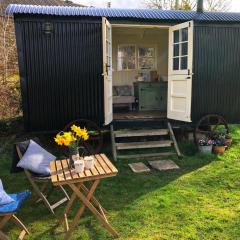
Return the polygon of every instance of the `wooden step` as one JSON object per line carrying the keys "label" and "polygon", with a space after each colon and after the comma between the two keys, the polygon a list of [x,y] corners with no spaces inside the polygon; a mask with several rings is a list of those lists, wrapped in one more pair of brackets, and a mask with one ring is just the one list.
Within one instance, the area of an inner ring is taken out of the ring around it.
{"label": "wooden step", "polygon": [[114,135],[119,138],[122,137],[130,137],[147,136],[161,136],[170,134],[168,129],[146,129],[144,130],[126,130],[114,131]]}
{"label": "wooden step", "polygon": [[157,158],[166,157],[174,155],[176,155],[176,153],[172,152],[161,152],[159,153],[146,153],[132,154],[122,155],[118,155],[118,158],[121,159],[135,159],[152,158]]}
{"label": "wooden step", "polygon": [[139,142],[116,143],[116,146],[117,150],[132,149],[136,149],[153,148],[167,147],[171,147],[171,146],[173,142],[169,140],[163,140],[159,141],[155,141]]}

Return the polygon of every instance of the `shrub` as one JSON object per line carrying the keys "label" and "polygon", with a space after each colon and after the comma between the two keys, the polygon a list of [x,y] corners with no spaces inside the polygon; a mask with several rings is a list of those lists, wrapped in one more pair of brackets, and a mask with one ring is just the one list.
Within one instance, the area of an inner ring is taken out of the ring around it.
{"label": "shrub", "polygon": [[21,114],[21,110],[20,103],[21,102],[20,91],[19,81],[16,76],[14,78],[8,79],[8,81],[1,85],[0,92],[1,99],[0,104],[0,119],[6,119],[19,116]]}

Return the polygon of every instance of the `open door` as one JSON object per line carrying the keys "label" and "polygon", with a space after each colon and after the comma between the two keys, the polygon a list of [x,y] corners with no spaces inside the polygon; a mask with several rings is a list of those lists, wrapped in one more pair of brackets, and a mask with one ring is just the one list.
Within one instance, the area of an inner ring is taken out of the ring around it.
{"label": "open door", "polygon": [[112,122],[113,116],[112,95],[112,32],[110,23],[109,23],[105,17],[103,17],[102,20],[102,26],[103,46],[103,67],[104,87],[104,113],[105,117],[104,124],[107,125]]}
{"label": "open door", "polygon": [[169,51],[168,76],[168,98],[167,117],[170,119],[178,120],[187,122],[191,122],[191,111],[192,89],[192,80],[193,42],[193,21],[188,22],[173,26],[169,30]]}

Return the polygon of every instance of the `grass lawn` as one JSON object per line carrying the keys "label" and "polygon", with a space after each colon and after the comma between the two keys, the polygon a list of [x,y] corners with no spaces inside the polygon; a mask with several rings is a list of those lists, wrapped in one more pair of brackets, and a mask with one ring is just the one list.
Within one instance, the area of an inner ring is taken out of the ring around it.
{"label": "grass lawn", "polygon": [[[127,164],[131,161],[123,160],[116,163],[119,173],[116,177],[103,180],[97,190],[96,195],[107,211],[109,220],[120,235],[119,240],[149,239],[154,240],[178,240],[182,239],[195,240],[236,240],[240,238],[240,126],[230,126],[235,140],[234,144],[223,156],[203,156],[195,152],[194,144],[182,143],[180,147],[185,156],[182,160],[178,160],[173,155],[172,159],[182,168],[178,170],[163,172],[151,171],[150,173],[136,174],[132,173]],[[31,197],[19,211],[18,215],[24,222],[32,234],[25,239],[63,239],[61,234],[63,227],[56,227],[57,218],[61,216],[64,206],[56,209],[56,216],[51,215],[43,204],[35,204]],[[23,190],[31,187],[23,174],[10,174],[12,142],[10,142],[4,152],[0,154],[0,176],[8,193]],[[112,239],[109,234],[90,213],[86,211],[71,239],[98,240]],[[15,226],[10,224],[7,229],[12,240],[16,239],[17,233]],[[53,143],[48,145],[55,154],[59,154]],[[0,144],[6,141],[6,138],[0,138]],[[73,218],[75,212],[71,212],[69,219]],[[76,203],[73,210],[77,210],[78,205]],[[49,142],[53,138],[44,139]]]}

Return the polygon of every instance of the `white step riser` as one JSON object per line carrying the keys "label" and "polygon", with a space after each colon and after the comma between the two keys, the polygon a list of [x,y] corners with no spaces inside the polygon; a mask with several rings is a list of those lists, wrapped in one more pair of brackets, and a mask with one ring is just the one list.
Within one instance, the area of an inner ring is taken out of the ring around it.
{"label": "white step riser", "polygon": [[172,145],[172,141],[151,141],[147,142],[136,142],[120,143],[116,143],[116,146],[117,150],[137,149],[157,148],[166,147],[171,147]]}
{"label": "white step riser", "polygon": [[114,136],[118,138],[129,137],[139,137],[156,136],[161,136],[168,135],[169,133],[169,131],[164,129],[158,130],[160,129],[155,129],[157,130],[144,130],[128,131],[116,131],[114,132]]}
{"label": "white step riser", "polygon": [[118,155],[118,158],[121,159],[135,159],[152,158],[160,158],[167,157],[177,154],[173,152],[163,152],[161,153],[148,153],[150,154],[142,153],[136,154],[122,155]]}

